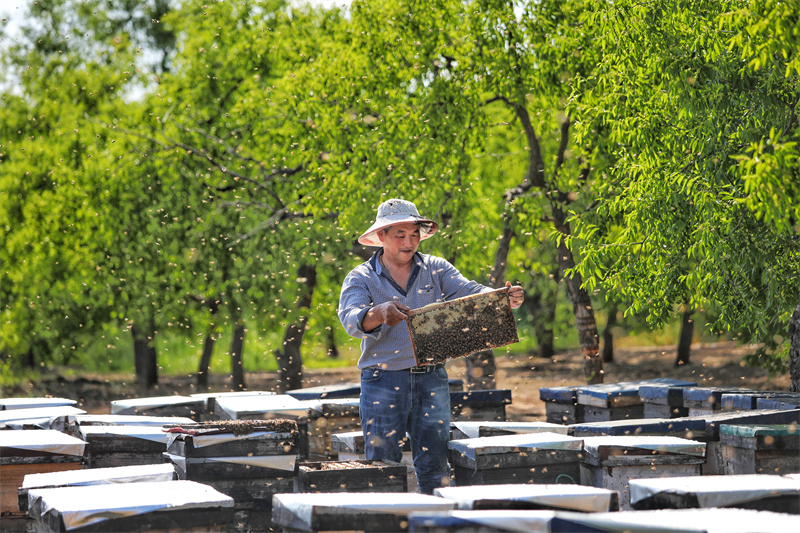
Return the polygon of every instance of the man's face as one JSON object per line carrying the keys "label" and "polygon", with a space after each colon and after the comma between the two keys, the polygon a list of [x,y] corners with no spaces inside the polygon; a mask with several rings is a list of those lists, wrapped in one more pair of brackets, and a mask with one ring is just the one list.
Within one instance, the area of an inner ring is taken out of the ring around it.
{"label": "man's face", "polygon": [[406,262],[411,260],[416,252],[420,241],[420,227],[413,223],[404,223],[389,227],[386,233],[378,232],[379,238],[383,244],[384,254],[387,258],[396,261]]}

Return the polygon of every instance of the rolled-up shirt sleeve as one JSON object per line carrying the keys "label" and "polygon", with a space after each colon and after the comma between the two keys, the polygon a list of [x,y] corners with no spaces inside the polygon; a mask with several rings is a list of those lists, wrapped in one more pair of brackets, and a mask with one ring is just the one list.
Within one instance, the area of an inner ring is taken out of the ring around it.
{"label": "rolled-up shirt sleeve", "polygon": [[378,340],[382,334],[382,325],[369,332],[364,331],[362,323],[365,315],[373,307],[373,301],[365,282],[357,273],[351,273],[345,278],[340,295],[338,314],[341,323],[348,335],[361,339],[368,337]]}
{"label": "rolled-up shirt sleeve", "polygon": [[464,276],[450,263],[443,259],[439,258],[438,271],[443,297],[447,301],[474,294],[493,291],[492,287],[488,287],[469,279]]}

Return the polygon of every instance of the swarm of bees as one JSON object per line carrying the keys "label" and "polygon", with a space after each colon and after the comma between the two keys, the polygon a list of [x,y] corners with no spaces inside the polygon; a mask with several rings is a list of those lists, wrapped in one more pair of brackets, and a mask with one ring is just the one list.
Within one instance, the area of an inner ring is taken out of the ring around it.
{"label": "swarm of bees", "polygon": [[289,433],[298,432],[297,421],[286,419],[269,419],[267,420],[241,420],[211,421],[189,424],[182,424],[169,426],[165,426],[165,430],[170,431],[181,432],[199,435],[204,434],[227,433],[232,433],[236,435],[244,435],[259,431],[282,433]]}
{"label": "swarm of bees", "polygon": [[474,295],[446,302],[434,304],[412,311],[409,315],[407,322],[415,357],[418,365],[427,365],[443,363],[450,359],[462,357],[486,350],[518,342],[517,326],[510,305],[507,288],[496,291]]}
{"label": "swarm of bees", "polygon": [[310,469],[319,470],[343,470],[356,469],[375,466],[374,464],[368,461],[329,461],[325,462],[306,464],[301,465]]}

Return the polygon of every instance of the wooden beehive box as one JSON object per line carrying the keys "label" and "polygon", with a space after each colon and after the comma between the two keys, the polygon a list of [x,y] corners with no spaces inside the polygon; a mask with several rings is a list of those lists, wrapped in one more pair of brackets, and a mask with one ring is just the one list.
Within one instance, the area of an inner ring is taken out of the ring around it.
{"label": "wooden beehive box", "polygon": [[12,409],[0,411],[0,429],[12,429],[16,430],[37,429],[56,429],[51,427],[52,422],[66,416],[85,414],[87,411],[70,406],[55,406],[53,407],[39,407]]}
{"label": "wooden beehive box", "polygon": [[697,383],[687,382],[679,385],[668,385],[664,384],[654,385],[644,385],[639,388],[638,394],[643,403],[644,409],[644,418],[656,418],[660,419],[671,418],[675,418],[688,416],[688,410],[683,403],[683,389],[687,387],[695,387]]}
{"label": "wooden beehive box", "polygon": [[0,411],[21,409],[54,407],[65,406],[74,406],[78,403],[74,400],[63,398],[47,398],[39,397],[37,398],[4,398],[0,399]]}
{"label": "wooden beehive box", "polygon": [[233,498],[236,524],[245,531],[262,531],[270,529],[272,517],[272,498],[274,494],[293,491],[299,453],[299,433],[296,421],[287,419],[271,419],[267,420],[224,420],[168,427],[169,436],[165,458],[175,466],[179,478],[202,482]]}
{"label": "wooden beehive box", "polygon": [[416,361],[418,366],[444,363],[448,360],[465,356],[482,351],[519,342],[516,324],[510,305],[507,287],[490,292],[477,294],[450,301],[431,304],[411,311],[406,320]]}
{"label": "wooden beehive box", "polygon": [[723,424],[720,428],[720,441],[724,464],[724,474],[784,474],[800,472],[800,425],[796,423],[789,424],[765,424],[761,425],[751,424],[742,425],[736,424]]}
{"label": "wooden beehive box", "polygon": [[585,421],[584,406],[577,403],[577,386],[564,386],[562,387],[545,387],[539,388],[540,399],[545,403],[546,421],[557,424],[570,424],[581,423]]}
{"label": "wooden beehive box", "polygon": [[544,432],[449,441],[449,459],[454,471],[455,482],[456,486],[514,483],[579,483],[580,471],[579,467],[582,453],[582,439],[558,434]]}
{"label": "wooden beehive box", "polygon": [[627,483],[631,479],[676,476],[701,475],[700,467],[705,461],[705,444],[698,441],[666,436],[604,436],[602,437],[584,437],[584,452],[580,468],[580,484],[620,491],[620,510],[631,510]]}
{"label": "wooden beehive box", "polygon": [[33,474],[83,469],[84,463],[85,442],[81,440],[54,430],[0,430],[0,513],[12,515],[24,515],[19,506],[18,490],[23,484],[26,476]]}
{"label": "wooden beehive box", "polygon": [[185,396],[170,396],[150,397],[114,400],[110,402],[111,414],[130,415],[165,416],[173,416],[186,417],[197,421],[204,414],[205,404],[204,399]]}
{"label": "wooden beehive box", "polygon": [[408,492],[407,467],[401,464],[391,464],[380,461],[357,460],[359,461],[338,461],[306,462],[300,463],[298,471],[294,481],[294,493],[313,492]]}
{"label": "wooden beehive box", "polygon": [[495,421],[451,421],[451,440],[457,440],[473,438],[531,433],[540,433],[547,432],[568,435],[572,434],[569,427],[563,425],[546,422],[517,422]]}
{"label": "wooden beehive box", "polygon": [[451,420],[496,421],[506,421],[506,406],[512,403],[511,389],[492,389],[490,390],[478,390],[450,392]]}
{"label": "wooden beehive box", "polygon": [[307,442],[308,452],[307,456],[309,460],[323,461],[336,459],[336,453],[332,450],[331,434],[360,430],[361,426],[360,417],[360,398],[341,398],[332,399],[302,400],[308,409],[307,420]]}
{"label": "wooden beehive box", "polygon": [[705,425],[705,434],[701,436],[695,436],[694,440],[700,440],[706,443],[706,462],[703,466],[703,475],[715,475],[724,473],[723,448],[720,444],[720,427],[725,424],[785,424],[800,423],[800,410],[772,410],[765,409],[749,411],[717,411],[712,414],[698,415],[686,419],[702,420]]}
{"label": "wooden beehive box", "polygon": [[285,531],[372,531],[376,532],[407,531],[409,514],[414,512],[445,511],[454,509],[456,503],[439,497],[412,493],[344,493],[310,493],[276,494],[273,499],[273,524]]}
{"label": "wooden beehive box", "polygon": [[298,441],[299,459],[303,460],[308,459],[309,449],[309,404],[285,394],[275,394],[246,397],[221,397],[216,400],[215,417],[221,420],[266,420],[282,418],[294,420],[297,424],[299,435]]}
{"label": "wooden beehive box", "polygon": [[80,438],[80,428],[94,426],[147,426],[160,428],[165,425],[187,423],[194,423],[194,420],[183,417],[164,417],[133,415],[115,415],[105,414],[101,415],[91,414],[81,414],[58,417],[52,421],[51,428]]}
{"label": "wooden beehive box", "polygon": [[721,399],[721,408],[725,411],[750,410],[757,409],[758,400],[762,399],[765,400],[771,399],[792,398],[792,393],[781,391],[757,391],[755,392],[740,392],[736,393],[732,392],[722,394]]}
{"label": "wooden beehive box", "polygon": [[748,389],[733,387],[689,387],[684,389],[683,394],[683,399],[684,407],[688,409],[688,416],[710,415],[722,410],[722,405],[721,400],[723,394],[727,393],[748,392],[756,392]]}
{"label": "wooden beehive box", "polygon": [[580,437],[613,436],[667,436],[690,439],[701,440],[705,433],[706,425],[704,419],[692,418],[680,418],[648,419],[639,419],[617,420],[602,422],[587,422],[569,426],[573,436]]}
{"label": "wooden beehive box", "polygon": [[650,385],[691,386],[695,383],[666,378],[657,378],[645,380],[582,386],[577,387],[577,403],[584,405],[584,418],[586,422],[634,419],[644,418],[644,406],[638,390],[643,386]]}
{"label": "wooden beehive box", "polygon": [[179,478],[197,481],[212,481],[216,479],[268,479],[292,477],[296,471],[298,459],[298,442],[299,434],[295,421],[282,419],[259,421],[217,421],[188,425],[175,426],[167,429],[166,458],[175,465]]}
{"label": "wooden beehive box", "polygon": [[445,487],[434,489],[434,495],[457,502],[459,510],[559,510],[589,512],[612,512],[619,509],[618,492],[601,488],[569,484],[499,484],[495,485]]}
{"label": "wooden beehive box", "polygon": [[234,513],[233,499],[208,486],[190,481],[160,481],[37,489],[31,490],[28,497],[37,503],[30,507],[31,514],[37,521],[40,530],[59,533],[69,531],[224,531],[232,525]]}
{"label": "wooden beehive box", "polygon": [[19,508],[23,511],[27,511],[30,503],[28,496],[31,490],[50,488],[128,483],[152,481],[170,481],[176,479],[176,474],[172,465],[163,463],[162,464],[142,465],[76,470],[46,473],[32,474],[26,476],[22,485],[18,490]]}
{"label": "wooden beehive box", "polygon": [[784,395],[756,399],[756,409],[768,409],[791,410],[800,409],[800,393],[787,393]]}
{"label": "wooden beehive box", "polygon": [[800,480],[774,475],[747,474],[749,475],[726,475],[678,477],[670,477],[650,479],[633,479],[629,480],[631,506],[637,510],[724,507],[731,507],[800,514]]}
{"label": "wooden beehive box", "polygon": [[79,430],[81,438],[87,443],[85,455],[88,468],[104,468],[122,466],[154,464],[163,462],[162,455],[166,450],[167,435],[159,426],[81,426]]}
{"label": "wooden beehive box", "polygon": [[286,394],[300,400],[325,400],[347,398],[357,398],[360,396],[361,386],[360,382],[349,382],[327,385],[323,385],[316,387],[309,387],[287,391]]}

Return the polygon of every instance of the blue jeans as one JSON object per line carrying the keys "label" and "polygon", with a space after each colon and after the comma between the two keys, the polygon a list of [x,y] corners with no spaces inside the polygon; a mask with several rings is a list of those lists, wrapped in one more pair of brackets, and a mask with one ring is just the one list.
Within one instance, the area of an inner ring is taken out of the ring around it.
{"label": "blue jeans", "polygon": [[402,443],[407,433],[410,438],[413,461],[420,491],[425,494],[432,494],[433,489],[449,484],[450,469],[447,460],[447,453],[450,430],[450,398],[447,372],[443,367],[427,373],[411,373],[407,370],[389,371],[374,367],[361,370],[360,416],[365,442],[367,460],[388,460],[400,462],[402,458]]}

